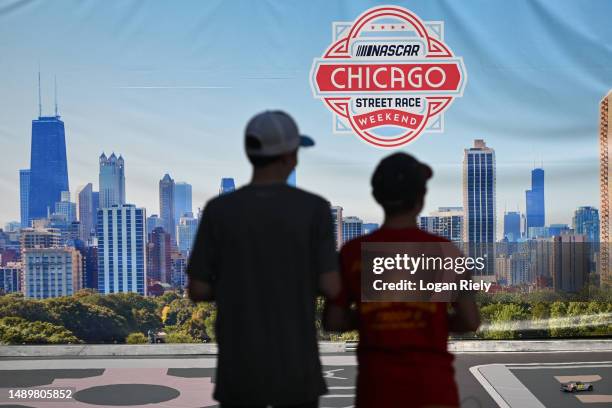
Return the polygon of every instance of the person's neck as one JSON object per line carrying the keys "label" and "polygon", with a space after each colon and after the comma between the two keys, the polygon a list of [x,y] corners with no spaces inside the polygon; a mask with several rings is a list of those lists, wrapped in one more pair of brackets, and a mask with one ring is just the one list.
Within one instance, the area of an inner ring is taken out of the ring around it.
{"label": "person's neck", "polygon": [[412,213],[404,213],[402,214],[386,215],[384,221],[383,226],[384,228],[395,229],[413,228],[417,228],[417,224],[416,215]]}
{"label": "person's neck", "polygon": [[254,169],[250,183],[252,185],[260,185],[281,184],[286,183],[287,179],[288,178],[284,176],[284,172],[280,172],[276,169],[272,167],[262,167],[264,168]]}

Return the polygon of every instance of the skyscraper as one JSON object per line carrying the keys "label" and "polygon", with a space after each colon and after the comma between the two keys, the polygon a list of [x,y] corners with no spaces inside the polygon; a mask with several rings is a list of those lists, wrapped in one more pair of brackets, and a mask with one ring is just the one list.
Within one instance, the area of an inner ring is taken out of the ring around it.
{"label": "skyscraper", "polygon": [[600,233],[599,220],[599,213],[596,208],[588,206],[580,206],[575,212],[572,221],[572,226],[576,234],[581,234],[586,236],[588,242],[598,242]]}
{"label": "skyscraper", "polygon": [[185,182],[175,182],[174,207],[175,225],[178,225],[180,218],[189,213],[191,217],[193,212],[192,197],[192,186]]}
{"label": "skyscraper", "polygon": [[32,121],[32,129],[29,190],[28,197],[28,220],[46,218],[53,210],[56,202],[60,201],[62,191],[69,191],[64,123],[59,116],[44,117],[40,115],[38,119]]}
{"label": "skyscraper", "polygon": [[152,214],[151,216],[147,217],[146,230],[147,237],[152,233],[154,229],[158,227],[162,227],[163,229],[163,220],[156,214]]}
{"label": "skyscraper", "polygon": [[612,127],[609,126],[612,121],[612,110],[610,106],[612,98],[612,90],[610,90],[600,103],[599,132],[600,160],[600,253],[601,275],[601,281],[608,283],[612,282],[612,258],[610,255],[610,240],[612,233],[612,224],[610,221],[610,209],[612,206],[612,180],[610,159],[612,159]]}
{"label": "skyscraper", "polygon": [[342,241],[345,243],[354,238],[359,237],[363,235],[363,222],[360,218],[353,216],[343,217],[342,226]]}
{"label": "skyscraper", "polygon": [[160,215],[165,231],[170,234],[173,243],[176,243],[175,221],[174,220],[175,212],[174,208],[175,186],[174,180],[166,173],[159,183],[159,195]]}
{"label": "skyscraper", "polygon": [[145,220],[146,216],[144,208],[137,208],[129,203],[124,205],[98,209],[97,217],[98,259],[98,291],[103,294],[121,292],[135,292],[145,296],[146,266],[145,247],[146,243],[145,230]]}
{"label": "skyscraper", "polygon": [[107,158],[103,151],[99,159],[99,208],[109,208],[115,205],[121,206],[126,203],[125,192],[125,165],[124,160],[121,155],[117,158],[114,152]]}
{"label": "skyscraper", "polygon": [[545,213],[544,178],[544,170],[540,168],[532,169],[531,176],[531,189],[526,191],[526,232],[528,237],[530,237],[530,228],[545,227]]}
{"label": "skyscraper", "polygon": [[463,207],[439,207],[437,211],[432,212],[427,216],[423,216],[419,217],[419,228],[428,232],[442,237],[454,242],[461,242],[462,238],[463,218]]}
{"label": "skyscraper", "polygon": [[30,226],[28,213],[29,209],[29,195],[30,173],[30,169],[19,169],[20,185],[20,219],[21,227],[26,227]]}
{"label": "skyscraper", "polygon": [[551,258],[550,265],[553,284],[555,291],[570,292],[579,292],[587,282],[589,273],[590,244],[586,242],[586,236],[579,234],[574,234],[568,233],[550,238],[551,243]]}
{"label": "skyscraper", "polygon": [[331,212],[333,221],[334,231],[334,236],[337,250],[340,250],[343,244],[343,208],[340,206],[331,206]]}
{"label": "skyscraper", "polygon": [[94,226],[95,215],[97,214],[97,208],[94,208],[93,186],[91,182],[77,190],[77,209],[78,219],[80,223],[80,236],[82,240],[86,242],[95,233]]}
{"label": "skyscraper", "polygon": [[475,140],[473,148],[464,149],[463,170],[463,195],[464,221],[463,230],[464,242],[470,243],[470,256],[487,256],[486,267],[481,274],[494,277],[494,251],[493,244],[496,238],[496,186],[495,153],[493,149],[486,146],[484,140]]}
{"label": "skyscraper", "polygon": [[154,229],[149,237],[149,241],[147,245],[147,287],[154,283],[171,283],[172,272],[171,247],[171,235],[162,228],[160,227]]}
{"label": "skyscraper", "polygon": [[514,242],[518,241],[521,237],[521,216],[519,212],[512,211],[504,213],[504,238],[509,242]]}
{"label": "skyscraper", "polygon": [[177,237],[178,247],[180,251],[184,254],[189,254],[193,245],[197,232],[199,220],[191,217],[181,217],[177,226]]}
{"label": "skyscraper", "polygon": [[97,252],[98,248],[95,246],[85,246],[85,258],[83,275],[83,288],[90,288],[97,290],[98,286],[98,259]]}
{"label": "skyscraper", "polygon": [[235,189],[235,183],[233,178],[223,178],[222,177],[220,186],[219,195],[221,195],[226,194],[234,191]]}

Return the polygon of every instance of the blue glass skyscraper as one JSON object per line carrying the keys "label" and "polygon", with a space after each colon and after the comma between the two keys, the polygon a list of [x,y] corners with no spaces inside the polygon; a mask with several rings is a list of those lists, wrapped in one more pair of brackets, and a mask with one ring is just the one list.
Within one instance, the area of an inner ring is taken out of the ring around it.
{"label": "blue glass skyscraper", "polygon": [[469,255],[473,257],[486,257],[485,269],[474,274],[489,278],[494,277],[494,268],[495,252],[493,244],[496,239],[496,179],[495,156],[494,150],[487,146],[483,140],[475,140],[472,148],[465,149],[463,164],[463,205],[465,211],[463,230],[464,242],[468,243]]}
{"label": "blue glass skyscraper", "polygon": [[30,219],[28,215],[29,207],[29,199],[30,171],[29,169],[22,169],[19,171],[20,181],[20,219],[21,227],[28,227]]}
{"label": "blue glass skyscraper", "polygon": [[193,212],[192,205],[192,186],[185,182],[175,182],[174,203],[174,211],[175,225],[178,225],[180,218],[187,214],[191,217]]}
{"label": "blue glass skyscraper", "polygon": [[58,115],[45,117],[40,115],[38,119],[32,121],[30,172],[30,178],[28,200],[28,220],[46,218],[49,212],[53,211],[55,203],[61,201],[61,191],[69,191],[64,123]]}
{"label": "blue glass skyscraper", "polygon": [[598,242],[599,240],[600,227],[599,212],[596,208],[588,206],[582,206],[577,209],[572,220],[575,233],[580,234],[584,234],[587,238],[587,242]]}
{"label": "blue glass skyscraper", "polygon": [[540,168],[532,169],[531,176],[531,189],[526,191],[526,230],[528,237],[530,233],[530,228],[535,227],[545,227],[545,213],[544,190],[544,170]]}
{"label": "blue glass skyscraper", "polygon": [[474,147],[465,150],[465,155],[463,163],[463,187],[465,219],[464,230],[464,242],[482,243],[495,242],[496,212],[495,190],[496,185],[495,158],[494,150],[486,146],[484,140],[475,140]]}
{"label": "blue glass skyscraper", "polygon": [[521,217],[519,212],[510,211],[504,214],[504,237],[510,242],[515,242],[521,238]]}
{"label": "blue glass skyscraper", "polygon": [[226,194],[234,191],[235,189],[235,183],[233,178],[222,178],[220,187],[219,194],[220,195]]}

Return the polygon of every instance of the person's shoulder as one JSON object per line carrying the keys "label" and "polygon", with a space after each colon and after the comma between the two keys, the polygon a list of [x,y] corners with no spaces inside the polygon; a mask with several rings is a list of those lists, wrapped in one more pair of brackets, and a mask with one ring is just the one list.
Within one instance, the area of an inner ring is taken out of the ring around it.
{"label": "person's shoulder", "polygon": [[244,187],[241,187],[231,192],[223,194],[221,194],[208,200],[205,206],[204,210],[205,214],[208,211],[214,211],[224,207],[237,200],[240,200],[243,193]]}
{"label": "person's shoulder", "polygon": [[298,196],[302,200],[313,205],[322,206],[329,208],[331,205],[329,201],[319,195],[297,187],[288,186],[288,191],[292,194]]}
{"label": "person's shoulder", "polygon": [[361,251],[361,247],[362,243],[372,241],[372,237],[376,232],[367,235],[363,235],[352,239],[343,244],[340,252],[341,256],[346,256],[352,253],[358,253]]}

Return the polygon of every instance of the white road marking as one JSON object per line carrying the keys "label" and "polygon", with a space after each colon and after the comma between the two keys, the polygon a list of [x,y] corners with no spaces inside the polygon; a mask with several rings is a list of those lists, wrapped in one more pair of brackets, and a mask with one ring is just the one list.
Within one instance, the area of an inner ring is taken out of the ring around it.
{"label": "white road marking", "polygon": [[[504,364],[489,364],[469,368],[471,372],[496,402],[501,408],[546,408],[512,373]],[[475,372],[481,373],[481,377],[477,376]]]}
{"label": "white road marking", "polygon": [[612,395],[603,395],[589,394],[587,395],[576,395],[576,398],[580,400],[581,402],[586,403],[612,403]]}
{"label": "white road marking", "polygon": [[612,367],[612,365],[607,364],[600,364],[596,363],[594,364],[582,364],[569,366],[567,365],[552,365],[540,366],[520,367],[516,366],[508,365],[508,368],[514,370],[526,370],[549,369],[558,369],[581,368],[591,368],[608,367]]}
{"label": "white road marking", "polygon": [[343,377],[337,377],[335,372],[344,371],[344,369],[335,369],[333,370],[324,370],[323,373],[323,378],[341,379],[345,380],[349,378]]}
{"label": "white road marking", "polygon": [[469,368],[469,371],[473,374],[476,379],[481,385],[489,394],[493,400],[497,403],[500,408],[511,408],[497,391],[489,382],[480,372],[479,368],[483,366],[474,366]]}
{"label": "white road marking", "polygon": [[566,365],[587,364],[599,364],[603,365],[608,364],[612,364],[612,361],[596,361],[598,362],[590,361],[583,362],[572,362],[538,363],[508,363],[505,365],[514,368],[514,366],[520,367],[525,366],[559,366]]}
{"label": "white road marking", "polygon": [[603,378],[602,377],[598,375],[576,375],[574,376],[554,376],[555,379],[561,383],[565,383],[568,382],[573,381],[590,382],[588,383],[599,381]]}

